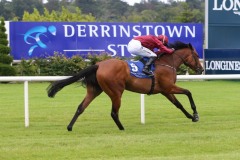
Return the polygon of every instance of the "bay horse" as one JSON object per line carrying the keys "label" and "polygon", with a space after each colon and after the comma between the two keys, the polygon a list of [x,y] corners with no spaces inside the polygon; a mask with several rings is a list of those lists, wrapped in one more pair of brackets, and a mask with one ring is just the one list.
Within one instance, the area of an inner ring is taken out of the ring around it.
{"label": "bay horse", "polygon": [[[49,85],[48,89],[47,89],[49,97],[54,97],[56,93],[66,86],[80,80],[86,87],[87,92],[85,97],[80,104],[77,109],[72,119],[67,127],[68,131],[72,131],[72,128],[77,119],[84,111],[95,98],[104,92],[108,95],[112,103],[111,116],[117,126],[120,130],[124,130],[123,126],[119,119],[119,111],[121,104],[121,98],[124,91],[125,90],[143,94],[156,94],[160,93],[166,97],[173,104],[184,113],[185,116],[195,122],[199,120],[198,113],[191,93],[188,89],[181,88],[175,85],[177,75],[176,72],[180,65],[184,64],[194,70],[197,74],[201,74],[203,72],[203,68],[199,60],[199,56],[195,49],[191,44],[186,44],[178,41],[170,45],[170,47],[175,49],[174,53],[170,55],[166,54],[162,55],[161,58],[156,59],[154,63],[155,67],[154,75],[154,79],[148,78],[141,79],[130,75],[130,70],[128,65],[126,61],[121,60],[113,58],[99,62],[82,70],[78,73],[68,78],[62,80],[56,81]],[[174,94],[183,94],[187,96],[189,100],[191,107],[193,111],[193,114],[188,113],[184,108],[182,104],[178,101]]]}

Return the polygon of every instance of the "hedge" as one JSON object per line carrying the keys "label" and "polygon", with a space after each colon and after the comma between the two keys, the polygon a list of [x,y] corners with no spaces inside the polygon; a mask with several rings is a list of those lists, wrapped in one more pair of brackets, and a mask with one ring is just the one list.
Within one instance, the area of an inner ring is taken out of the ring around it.
{"label": "hedge", "polygon": [[[26,61],[27,60],[22,60],[19,64],[15,65],[15,67],[17,71],[17,75],[26,76],[67,76],[72,75],[80,71],[88,66],[95,64],[100,61],[112,58],[106,53],[105,53],[98,55],[91,54],[87,55],[88,56],[84,58],[82,57],[77,55],[70,58],[68,58],[64,55],[60,53],[56,52],[55,52],[54,56],[42,59],[33,59]],[[178,71],[177,74],[186,74],[187,71],[190,75],[194,72],[184,65],[182,65]],[[135,58],[135,60],[139,60],[139,56],[138,58]],[[116,57],[116,58],[121,59],[123,58]]]}

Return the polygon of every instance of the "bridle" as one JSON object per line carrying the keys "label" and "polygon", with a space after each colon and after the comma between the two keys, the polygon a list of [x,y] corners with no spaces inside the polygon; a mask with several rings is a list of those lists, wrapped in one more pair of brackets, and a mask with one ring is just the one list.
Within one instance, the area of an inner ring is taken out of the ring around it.
{"label": "bridle", "polygon": [[172,53],[177,56],[182,60],[185,65],[190,66],[190,64],[194,61],[195,62],[195,66],[193,67],[196,72],[201,73],[202,72],[202,68],[197,65],[198,64],[197,61],[198,63],[198,58],[199,58],[197,54],[197,57],[194,53],[194,52],[193,48],[189,47],[188,49],[192,50],[191,51],[191,53],[192,57],[191,55],[192,58],[190,62],[188,62],[180,55],[175,52],[176,53]]}

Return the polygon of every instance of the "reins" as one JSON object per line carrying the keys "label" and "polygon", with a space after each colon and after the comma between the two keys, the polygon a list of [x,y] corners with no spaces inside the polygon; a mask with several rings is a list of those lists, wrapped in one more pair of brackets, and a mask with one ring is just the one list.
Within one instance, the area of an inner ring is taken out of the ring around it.
{"label": "reins", "polygon": [[[182,61],[182,62],[188,66],[191,66],[189,65],[193,62],[191,61],[195,61],[195,64],[197,64],[196,61],[197,63],[196,56],[194,56],[194,50],[192,48],[188,48],[191,50],[191,56],[192,54],[191,58],[192,57],[190,62],[188,62],[180,55],[176,53],[172,53],[175,55],[179,57]],[[198,68],[197,65],[196,68]]]}
{"label": "reins", "polygon": [[[187,48],[191,50],[192,58],[190,62],[188,62],[180,55],[175,52],[172,54],[172,62],[173,62],[172,66],[167,64],[154,64],[156,65],[168,67],[176,71],[177,70],[175,66],[175,61],[173,57],[175,56],[173,55],[175,55],[180,58],[183,63],[188,66],[190,66],[190,65],[192,62],[193,61],[197,62],[196,57],[194,55],[194,51],[191,47]],[[198,69],[197,65],[196,68]]]}
{"label": "reins", "polygon": [[176,68],[172,66],[164,64],[156,64],[154,65],[164,66],[170,68],[174,70],[176,70]]}

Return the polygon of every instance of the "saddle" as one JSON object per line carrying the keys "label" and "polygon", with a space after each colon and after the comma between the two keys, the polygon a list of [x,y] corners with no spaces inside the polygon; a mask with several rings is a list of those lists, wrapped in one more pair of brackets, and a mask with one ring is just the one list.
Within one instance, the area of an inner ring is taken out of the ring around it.
{"label": "saddle", "polygon": [[[152,77],[143,73],[142,72],[143,68],[145,63],[147,62],[148,58],[145,57],[137,61],[128,60],[127,62],[130,70],[130,74],[133,76],[134,76],[138,78],[150,78]],[[155,67],[153,63],[150,67],[153,72],[155,69]]]}
{"label": "saddle", "polygon": [[[145,63],[147,62],[148,58],[145,57],[137,61],[130,61],[132,60],[127,61],[130,71],[130,73],[131,75],[136,77],[139,78],[147,78],[152,80],[151,86],[149,92],[146,94],[151,95],[154,89],[155,80],[155,76],[150,76],[143,73],[142,74],[142,70],[143,68]],[[153,72],[155,69],[155,65],[153,64],[152,63],[150,67]]]}

